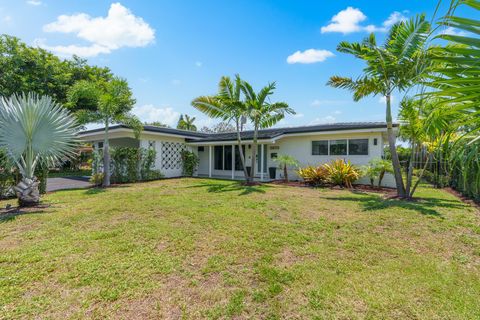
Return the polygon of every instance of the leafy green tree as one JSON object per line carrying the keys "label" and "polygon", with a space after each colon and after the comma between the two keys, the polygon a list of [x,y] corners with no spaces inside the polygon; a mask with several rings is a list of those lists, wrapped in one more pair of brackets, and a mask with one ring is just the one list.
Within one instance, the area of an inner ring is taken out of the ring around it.
{"label": "leafy green tree", "polygon": [[197,131],[197,127],[195,126],[194,122],[196,118],[195,117],[191,117],[186,114],[180,116],[177,126],[177,129],[185,130],[190,131]]}
{"label": "leafy green tree", "polygon": [[279,165],[280,169],[284,170],[283,171],[284,181],[287,182],[289,181],[288,174],[288,167],[297,167],[299,163],[297,159],[296,160],[293,156],[287,155],[279,155],[275,160]]}
{"label": "leafy green tree", "polygon": [[19,206],[30,206],[38,204],[40,200],[39,187],[39,182],[34,175],[36,167],[42,162],[51,165],[57,163],[67,157],[73,156],[77,145],[75,138],[78,128],[75,118],[64,108],[60,105],[55,103],[50,97],[33,94],[18,96],[14,95],[7,99],[0,98],[0,147],[5,149],[9,158],[16,164],[22,176],[22,180],[15,188],[19,201]]}
{"label": "leafy green tree", "polygon": [[245,162],[245,158],[242,146],[241,132],[243,132],[247,117],[247,108],[241,96],[242,90],[241,92],[242,81],[239,75],[235,75],[235,80],[233,81],[229,77],[223,76],[219,82],[217,95],[209,96],[202,96],[198,97],[192,101],[191,105],[201,112],[213,118],[218,118],[228,123],[233,122],[235,126],[235,130],[237,135],[237,145],[245,178],[249,180],[249,174],[246,168]]}
{"label": "leafy green tree", "polygon": [[423,48],[430,30],[430,25],[423,14],[406,21],[398,22],[392,26],[383,45],[379,46],[373,33],[360,43],[341,42],[336,49],[343,53],[347,53],[365,61],[366,65],[363,75],[356,79],[346,77],[332,76],[328,82],[330,86],[347,89],[353,92],[353,99],[357,101],[369,95],[383,95],[386,100],[386,114],[387,132],[398,195],[403,198],[407,197],[396,147],[391,108],[391,96],[394,91],[404,91],[420,81],[424,77],[430,61]]}
{"label": "leafy green tree", "polygon": [[[19,93],[35,92],[40,95],[47,95],[53,98],[54,101],[63,105],[68,102],[67,92],[77,81],[84,80],[93,82],[104,81],[109,81],[113,77],[111,72],[108,68],[104,68],[87,65],[86,60],[75,57],[71,60],[62,60],[53,54],[41,48],[28,46],[17,38],[6,35],[0,35],[0,96],[8,97],[14,94]],[[79,105],[69,105],[70,110],[74,112],[80,107],[85,109],[86,105],[84,101],[78,101]]]}
{"label": "leafy green tree", "polygon": [[97,83],[86,81],[79,81],[69,90],[68,95],[71,100],[69,102],[75,104],[81,100],[88,100],[88,106],[94,106],[91,108],[80,109],[76,114],[82,123],[99,123],[105,126],[105,131],[103,149],[103,169],[104,175],[103,186],[106,187],[110,186],[110,161],[109,134],[109,128],[110,124],[123,124],[131,127],[134,131],[137,139],[142,129],[142,125],[138,118],[131,114],[131,111],[135,102],[127,82],[123,79],[118,78],[114,78],[110,81],[105,81]]}
{"label": "leafy green tree", "polygon": [[[400,132],[400,136],[403,140],[408,142],[412,150],[410,154],[409,166],[407,172],[406,191],[408,198],[412,197],[428,165],[432,158],[436,158],[440,164],[443,162],[443,153],[442,146],[449,141],[456,130],[455,119],[458,114],[456,110],[448,106],[443,105],[439,105],[438,100],[433,100],[421,99],[417,100],[406,98],[401,101],[400,107],[399,118],[401,122]],[[413,173],[415,157],[422,149],[427,152],[426,160],[416,183],[413,183]]]}
{"label": "leafy green tree", "polygon": [[242,81],[241,88],[245,96],[246,113],[253,126],[252,160],[251,170],[252,174],[249,178],[249,182],[253,182],[253,174],[254,176],[256,162],[258,141],[258,130],[271,127],[284,118],[286,114],[295,114],[295,111],[283,102],[270,102],[270,97],[276,88],[275,82],[269,84],[261,89],[258,93],[254,91],[253,87],[246,81]]}

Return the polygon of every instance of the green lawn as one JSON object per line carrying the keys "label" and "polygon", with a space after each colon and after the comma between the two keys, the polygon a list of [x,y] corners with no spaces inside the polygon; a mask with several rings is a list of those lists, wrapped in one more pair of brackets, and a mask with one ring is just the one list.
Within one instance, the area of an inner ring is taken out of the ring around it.
{"label": "green lawn", "polygon": [[418,194],[423,200],[413,203],[383,199],[377,194],[355,193],[344,190],[316,189],[277,186],[243,187],[234,182],[202,179],[174,179],[118,187],[105,190],[78,190],[57,192],[44,197],[52,206],[42,212],[25,214],[3,219],[0,224],[0,319],[26,318],[79,319],[83,318],[142,319],[172,318],[177,319],[219,318],[374,319],[480,319],[480,217],[477,211],[443,191],[422,186]]}

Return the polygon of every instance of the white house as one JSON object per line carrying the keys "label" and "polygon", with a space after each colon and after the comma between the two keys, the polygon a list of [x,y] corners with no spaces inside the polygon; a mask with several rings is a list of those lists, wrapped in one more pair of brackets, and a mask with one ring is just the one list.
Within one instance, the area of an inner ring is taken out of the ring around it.
{"label": "white house", "polygon": [[[279,155],[291,155],[299,161],[301,166],[323,164],[339,158],[349,160],[354,164],[359,166],[367,164],[371,159],[383,157],[384,143],[387,139],[386,134],[386,124],[379,122],[369,122],[367,123],[342,123],[260,130],[258,136],[257,164],[255,170],[255,177],[260,180],[278,179],[282,177],[282,170],[276,170],[275,177],[271,177],[269,168],[276,168],[275,158]],[[236,133],[216,133],[212,134],[152,126],[145,126],[139,139],[135,139],[133,131],[126,126],[118,125],[110,128],[109,134],[111,147],[120,146],[154,148],[157,153],[155,168],[159,170],[167,177],[178,177],[182,175],[181,150],[188,149],[196,153],[199,158],[199,164],[196,175],[202,177],[211,177],[235,179],[244,178],[236,139]],[[104,129],[95,129],[80,133],[79,138],[84,141],[92,142],[95,148],[103,147]],[[242,136],[242,147],[245,151],[247,168],[251,166],[252,158],[251,153],[253,131],[243,131]],[[395,187],[393,176],[387,175],[384,180],[383,185]],[[299,178],[293,170],[289,174],[291,179]]]}

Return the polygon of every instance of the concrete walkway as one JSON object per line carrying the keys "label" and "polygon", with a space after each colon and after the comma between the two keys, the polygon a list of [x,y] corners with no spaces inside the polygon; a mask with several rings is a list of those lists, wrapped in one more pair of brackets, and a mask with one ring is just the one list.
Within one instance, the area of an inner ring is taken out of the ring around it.
{"label": "concrete walkway", "polygon": [[89,177],[84,176],[82,177],[70,177],[52,178],[48,178],[47,183],[47,191],[49,192],[53,191],[69,189],[86,188],[90,187],[91,183],[88,181]]}

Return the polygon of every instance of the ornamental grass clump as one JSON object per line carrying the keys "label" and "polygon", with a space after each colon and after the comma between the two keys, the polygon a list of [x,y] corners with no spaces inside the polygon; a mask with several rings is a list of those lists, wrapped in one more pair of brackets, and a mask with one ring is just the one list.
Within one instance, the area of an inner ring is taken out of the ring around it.
{"label": "ornamental grass clump", "polygon": [[348,160],[347,162],[342,159],[338,159],[322,166],[327,170],[329,175],[329,179],[332,184],[341,186],[349,188],[353,188],[353,182],[359,179],[361,175],[361,171],[353,165]]}
{"label": "ornamental grass clump", "polygon": [[317,166],[319,167],[311,166],[306,166],[308,167],[298,169],[297,172],[300,177],[304,180],[306,184],[313,186],[322,186],[328,184],[330,179],[328,170],[323,166]]}

